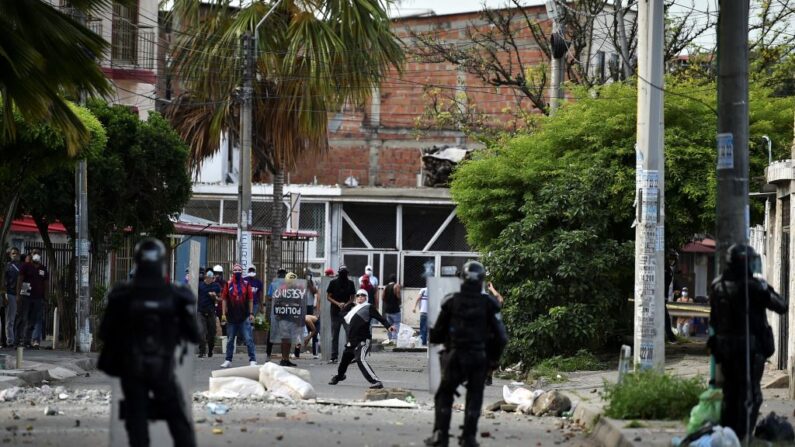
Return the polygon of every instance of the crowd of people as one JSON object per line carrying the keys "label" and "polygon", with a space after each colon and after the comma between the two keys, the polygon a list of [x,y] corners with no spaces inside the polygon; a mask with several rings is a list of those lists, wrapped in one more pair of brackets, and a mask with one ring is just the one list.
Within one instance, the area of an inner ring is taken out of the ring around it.
{"label": "crowd of people", "polygon": [[11,348],[22,347],[30,349],[38,349],[43,338],[45,328],[44,319],[49,287],[49,273],[47,268],[42,262],[42,257],[39,251],[35,249],[23,255],[18,248],[12,247],[6,251],[7,260],[4,273],[5,283],[5,291],[0,308],[0,341],[4,347]]}

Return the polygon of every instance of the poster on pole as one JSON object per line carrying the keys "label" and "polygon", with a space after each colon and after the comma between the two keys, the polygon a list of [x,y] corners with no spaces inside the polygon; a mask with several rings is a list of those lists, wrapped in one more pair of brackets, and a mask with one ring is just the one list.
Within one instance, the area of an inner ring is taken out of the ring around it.
{"label": "poster on pole", "polygon": [[270,342],[279,343],[286,340],[297,343],[301,341],[305,325],[307,282],[304,278],[291,280],[284,279],[275,281],[274,280],[272,294]]}
{"label": "poster on pole", "polygon": [[733,150],[733,133],[719,133],[717,136],[717,149],[718,153],[717,162],[717,170],[734,169]]}
{"label": "poster on pole", "polygon": [[253,265],[253,252],[252,233],[249,231],[241,231],[239,243],[240,243],[240,257],[239,262],[246,270]]}

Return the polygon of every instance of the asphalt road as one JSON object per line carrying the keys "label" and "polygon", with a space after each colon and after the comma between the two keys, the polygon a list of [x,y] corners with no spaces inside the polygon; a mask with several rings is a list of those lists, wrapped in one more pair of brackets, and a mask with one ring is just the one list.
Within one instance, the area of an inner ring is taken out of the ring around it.
{"label": "asphalt road", "polygon": [[[232,410],[224,416],[209,415],[204,401],[194,401],[193,406],[197,437],[200,446],[250,445],[317,446],[421,446],[423,439],[431,434],[433,420],[432,397],[428,392],[425,353],[403,353],[381,352],[371,354],[370,363],[386,387],[410,389],[418,400],[419,409],[404,410],[323,405],[306,403],[226,401]],[[57,396],[0,403],[0,444],[5,445],[99,446],[108,445],[110,410],[106,397],[74,399],[79,390],[110,390],[109,379],[101,373],[94,371],[89,376],[70,379],[61,383],[72,398],[59,401]],[[496,413],[481,418],[479,440],[483,446],[551,446],[555,445],[588,446],[597,445],[577,428],[558,418],[539,418],[513,413]],[[354,364],[348,372],[348,379],[336,386],[327,385],[329,378],[335,373],[336,365],[326,365],[317,360],[303,358],[295,361],[299,367],[309,370],[319,399],[329,399],[346,401],[361,400],[368,385]],[[216,356],[209,359],[197,359],[194,370],[194,391],[207,391],[210,372],[224,360]],[[495,380],[495,385],[486,388],[485,405],[501,399],[503,381]],[[463,417],[463,411],[454,411],[451,433],[457,433]],[[247,363],[244,355],[237,354],[233,366],[243,366]],[[45,406],[56,407],[59,414],[51,416],[44,415]],[[463,404],[463,397],[455,402]]]}

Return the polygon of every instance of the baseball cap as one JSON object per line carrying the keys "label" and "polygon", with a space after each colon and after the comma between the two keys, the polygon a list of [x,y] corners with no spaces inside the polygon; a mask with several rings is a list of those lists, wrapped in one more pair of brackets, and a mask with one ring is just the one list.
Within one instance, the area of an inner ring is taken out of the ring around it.
{"label": "baseball cap", "polygon": [[220,265],[215,265],[212,270],[213,271],[217,273],[223,273],[223,267]]}
{"label": "baseball cap", "polygon": [[334,274],[334,270],[331,268],[327,268],[324,273],[327,276],[333,276]]}
{"label": "baseball cap", "polygon": [[348,269],[346,265],[342,265],[338,267],[338,272],[348,272]]}
{"label": "baseball cap", "polygon": [[205,273],[205,277],[211,278],[214,277],[213,271],[209,270]]}
{"label": "baseball cap", "polygon": [[363,289],[359,289],[356,293],[357,296],[361,295],[365,296],[369,296],[367,291]]}

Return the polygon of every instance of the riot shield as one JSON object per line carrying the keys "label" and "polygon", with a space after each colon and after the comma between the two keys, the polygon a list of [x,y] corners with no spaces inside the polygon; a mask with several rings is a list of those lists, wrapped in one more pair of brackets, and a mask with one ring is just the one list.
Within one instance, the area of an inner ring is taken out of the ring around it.
{"label": "riot shield", "polygon": [[289,280],[285,279],[272,290],[270,343],[280,343],[284,340],[289,340],[293,343],[301,343],[305,327],[306,305],[307,281],[302,279]]}
{"label": "riot shield", "polygon": [[[461,282],[459,278],[453,277],[427,277],[428,297],[428,319],[427,326],[429,331],[434,326],[440,312],[443,301],[445,297],[460,290]],[[432,395],[435,394],[441,379],[441,370],[439,354],[443,348],[443,345],[429,343],[427,352],[428,358],[429,384],[429,391]]]}
{"label": "riot shield", "polygon": [[[192,396],[194,363],[196,347],[193,343],[184,342],[177,346],[175,351],[176,379],[182,391],[186,415],[193,427]],[[114,377],[111,381],[111,414],[110,447],[126,447],[130,445],[121,412],[121,403],[124,399],[123,393],[120,383],[120,379]],[[174,445],[165,420],[149,420],[150,445],[169,447]],[[200,243],[192,240],[190,246],[189,284],[195,300],[198,284]],[[196,314],[196,302],[191,309]]]}

